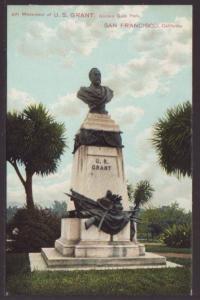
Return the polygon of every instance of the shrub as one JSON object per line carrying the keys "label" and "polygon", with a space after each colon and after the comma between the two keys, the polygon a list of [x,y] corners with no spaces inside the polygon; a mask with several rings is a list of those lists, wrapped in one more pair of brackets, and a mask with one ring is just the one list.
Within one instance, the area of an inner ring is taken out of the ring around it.
{"label": "shrub", "polygon": [[[47,209],[42,209],[37,207],[31,211],[26,208],[22,208],[18,210],[9,224],[8,229],[12,237],[15,239],[14,247],[13,252],[38,252],[43,247],[50,247],[54,246],[55,241],[60,235],[61,222],[60,218]],[[12,236],[12,232],[14,228],[18,228],[18,235]]]}
{"label": "shrub", "polygon": [[6,224],[10,222],[13,217],[16,213],[18,209],[18,207],[16,206],[9,206],[6,211]]}
{"label": "shrub", "polygon": [[174,225],[165,230],[161,237],[161,239],[167,246],[172,247],[187,248],[191,246],[191,224],[182,224],[178,225],[174,224]]}
{"label": "shrub", "polygon": [[158,238],[163,234],[166,229],[170,227],[174,224],[178,225],[181,224],[187,224],[191,223],[192,219],[192,215],[191,212],[187,212],[183,209],[179,207],[178,203],[174,202],[170,206],[154,207],[150,207],[145,209],[141,209],[139,213],[139,217],[141,218],[141,223],[138,224],[138,237],[145,233],[146,238],[147,236],[153,238]]}

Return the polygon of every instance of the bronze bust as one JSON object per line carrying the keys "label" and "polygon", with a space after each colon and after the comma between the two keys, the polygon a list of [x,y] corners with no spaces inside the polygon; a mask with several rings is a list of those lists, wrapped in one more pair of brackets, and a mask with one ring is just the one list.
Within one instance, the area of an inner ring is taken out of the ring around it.
{"label": "bronze bust", "polygon": [[105,109],[105,105],[111,100],[113,96],[113,92],[109,87],[101,86],[101,75],[100,71],[96,68],[92,68],[89,73],[89,78],[92,84],[88,87],[81,87],[77,94],[77,97],[83,101],[84,103],[88,104],[90,113],[107,114],[107,112]]}

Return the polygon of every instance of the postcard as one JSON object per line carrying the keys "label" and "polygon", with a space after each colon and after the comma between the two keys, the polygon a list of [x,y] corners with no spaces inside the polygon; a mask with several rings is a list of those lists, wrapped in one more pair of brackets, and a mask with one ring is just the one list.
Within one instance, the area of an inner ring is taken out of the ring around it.
{"label": "postcard", "polygon": [[7,205],[6,236],[6,289],[7,295],[126,295],[130,296],[143,295],[191,295],[191,228],[192,212],[191,145],[192,76],[192,5],[7,5]]}

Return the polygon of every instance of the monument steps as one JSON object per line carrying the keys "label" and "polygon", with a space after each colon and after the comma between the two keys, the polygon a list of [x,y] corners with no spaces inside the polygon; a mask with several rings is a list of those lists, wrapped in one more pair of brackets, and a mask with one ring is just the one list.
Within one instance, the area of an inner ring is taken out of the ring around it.
{"label": "monument steps", "polygon": [[72,267],[80,268],[89,266],[98,267],[98,266],[105,267],[114,267],[145,266],[149,266],[154,265],[159,266],[166,265],[166,258],[162,256],[155,254],[151,253],[147,253],[143,256],[127,257],[108,257],[104,258],[96,257],[92,258],[82,257],[76,258],[78,257],[67,257],[62,255],[54,248],[42,248],[41,254],[45,262],[48,267],[66,267],[71,268]]}

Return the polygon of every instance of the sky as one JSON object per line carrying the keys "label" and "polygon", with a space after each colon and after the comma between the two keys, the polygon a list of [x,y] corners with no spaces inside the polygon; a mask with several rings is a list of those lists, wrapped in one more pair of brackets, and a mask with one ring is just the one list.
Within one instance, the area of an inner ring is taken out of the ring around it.
{"label": "sky", "polygon": [[[22,110],[28,105],[35,103],[43,103],[56,120],[65,124],[68,147],[62,156],[56,173],[45,177],[33,176],[33,190],[35,203],[47,207],[51,206],[54,201],[67,201],[65,194],[70,188],[70,177],[72,165],[74,136],[83,122],[88,112],[88,107],[75,96],[81,86],[89,86],[88,72],[92,67],[96,67],[101,71],[102,79],[102,85],[109,86],[114,92],[114,97],[107,107],[110,115],[119,125],[122,131],[123,151],[126,179],[134,186],[141,180],[149,180],[155,191],[149,205],[154,206],[169,205],[175,201],[186,210],[191,210],[192,204],[191,195],[192,187],[191,178],[186,177],[178,179],[175,175],[168,176],[158,163],[158,156],[151,143],[153,127],[157,120],[165,116],[166,110],[186,101],[192,101],[192,5],[120,5],[106,6],[76,5],[72,6],[18,5],[8,5],[7,41],[7,111]],[[25,193],[23,187],[12,166],[7,164],[7,205],[16,205],[21,206],[25,204]],[[24,174],[22,167],[20,171]]]}

